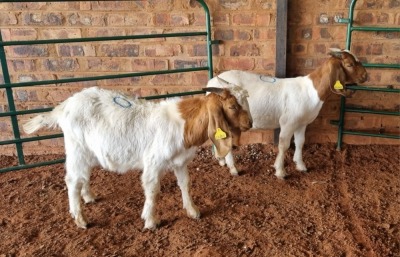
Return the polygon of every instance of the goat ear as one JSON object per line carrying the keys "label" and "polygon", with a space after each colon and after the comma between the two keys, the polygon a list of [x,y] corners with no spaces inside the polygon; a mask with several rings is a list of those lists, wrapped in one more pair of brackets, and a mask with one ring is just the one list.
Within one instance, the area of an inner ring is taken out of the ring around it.
{"label": "goat ear", "polygon": [[335,48],[330,48],[329,56],[330,55],[334,57],[342,59],[343,57],[343,53],[342,55],[343,51],[342,50]]}
{"label": "goat ear", "polygon": [[209,123],[208,130],[208,136],[215,146],[216,148],[216,157],[221,157],[219,158],[225,157],[232,148],[232,134],[223,114],[222,107],[215,103],[210,103],[208,106]]}

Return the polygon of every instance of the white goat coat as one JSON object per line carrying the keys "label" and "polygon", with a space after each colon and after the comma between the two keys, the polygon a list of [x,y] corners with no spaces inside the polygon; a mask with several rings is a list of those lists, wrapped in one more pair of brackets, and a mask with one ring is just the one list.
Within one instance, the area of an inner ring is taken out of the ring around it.
{"label": "white goat coat", "polygon": [[[144,100],[130,99],[116,92],[94,88],[89,88],[71,97],[54,109],[58,122],[64,133],[66,153],[68,157],[75,159],[72,155],[80,155],[87,158],[86,162],[92,166],[98,164],[111,171],[123,173],[131,169],[138,169],[143,170],[145,164],[149,166],[162,166],[167,169],[171,169],[177,166],[181,166],[193,159],[196,149],[185,149],[183,139],[184,121],[179,115],[176,103],[178,99],[172,99],[159,104]],[[87,104],[89,98],[92,104]],[[108,138],[103,135],[110,135]]]}
{"label": "white goat coat", "polygon": [[[306,125],[312,122],[317,116],[323,104],[318,95],[317,91],[308,76],[302,77],[280,79],[253,73],[236,70],[232,70],[223,73],[217,76],[233,84],[240,86],[248,91],[249,95],[249,106],[253,121],[253,129],[272,129],[279,128],[281,124],[288,124],[290,123],[302,125]],[[216,87],[220,86],[217,79],[213,78],[207,85],[209,87]]]}

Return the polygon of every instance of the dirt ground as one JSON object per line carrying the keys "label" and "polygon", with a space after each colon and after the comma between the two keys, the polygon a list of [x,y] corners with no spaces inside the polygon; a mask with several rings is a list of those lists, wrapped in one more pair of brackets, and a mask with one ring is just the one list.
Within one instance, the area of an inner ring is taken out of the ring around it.
{"label": "dirt ground", "polygon": [[[284,181],[276,179],[272,166],[277,152],[273,145],[254,144],[239,147],[235,157],[242,174],[233,178],[226,167],[220,167],[212,157],[209,147],[201,147],[196,158],[189,167],[192,181],[192,195],[203,216],[198,221],[187,217],[182,207],[180,192],[172,173],[168,173],[162,180],[162,192],[157,206],[162,219],[161,227],[154,231],[143,230],[144,223],[140,218],[144,197],[140,182],[140,174],[136,172],[120,175],[95,169],[92,176],[92,187],[98,198],[97,203],[83,206],[90,224],[87,230],[77,228],[68,213],[67,191],[64,182],[64,168],[62,164],[0,174],[0,257],[25,256],[188,256],[200,257],[211,256],[333,256],[337,257],[352,256],[381,257],[400,256],[400,147],[375,145],[363,146],[346,145],[341,152],[336,152],[334,144],[307,144],[304,150],[304,160],[309,169],[308,173],[297,172],[292,161],[293,149],[286,156],[287,171],[292,175]],[[0,167],[10,166],[14,158],[2,156],[0,160]],[[31,159],[42,159],[49,156],[32,156]]]}

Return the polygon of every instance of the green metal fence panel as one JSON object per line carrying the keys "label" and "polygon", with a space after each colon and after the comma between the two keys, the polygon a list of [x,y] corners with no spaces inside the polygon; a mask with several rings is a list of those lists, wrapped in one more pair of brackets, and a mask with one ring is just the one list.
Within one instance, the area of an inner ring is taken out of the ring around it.
{"label": "green metal fence panel", "polygon": [[[400,135],[385,134],[356,131],[344,128],[344,121],[345,113],[348,112],[364,113],[380,115],[385,115],[400,116],[400,112],[386,111],[379,111],[366,108],[357,108],[346,106],[346,98],[342,96],[340,102],[340,112],[338,121],[333,121],[332,124],[338,125],[338,131],[337,150],[341,150],[343,135],[345,134],[361,136],[376,137],[396,139],[400,139]],[[377,32],[381,31],[386,32],[400,32],[400,28],[371,27],[369,26],[353,26],[354,10],[357,0],[352,0],[349,7],[349,18],[340,19],[339,22],[347,24],[346,49],[350,50],[352,38],[352,33],[356,31],[360,31]],[[365,86],[349,85],[346,89],[353,90],[357,90],[370,92],[374,91],[375,92],[400,93],[400,89],[390,88],[385,88]],[[364,67],[369,68],[387,68],[400,69],[400,64],[367,63],[363,63]]]}
{"label": "green metal fence panel", "polygon": [[[212,45],[220,43],[217,41],[211,41],[211,24],[210,13],[207,4],[202,0],[196,0],[203,8],[205,15],[205,31],[199,32],[188,32],[157,34],[135,35],[104,37],[96,37],[76,38],[60,39],[38,40],[12,41],[3,41],[2,37],[0,32],[0,62],[3,74],[4,83],[0,85],[0,89],[4,89],[8,103],[8,111],[0,113],[0,117],[10,117],[13,134],[14,139],[0,141],[0,146],[7,145],[15,145],[18,161],[18,165],[9,167],[1,168],[0,173],[5,172],[65,162],[64,159],[53,160],[37,163],[26,163],[23,148],[23,143],[49,139],[59,138],[64,135],[58,134],[25,138],[21,138],[20,132],[20,127],[18,123],[18,116],[23,115],[50,111],[53,108],[42,108],[30,110],[17,110],[15,104],[13,93],[13,88],[37,86],[41,86],[54,84],[80,82],[110,79],[125,78],[143,76],[178,73],[202,71],[208,71],[208,77],[210,80],[213,76]],[[206,37],[207,59],[207,66],[186,68],[169,70],[163,70],[143,72],[137,72],[99,76],[70,78],[66,79],[36,81],[15,83],[11,82],[10,75],[7,64],[7,59],[5,47],[9,46],[51,44],[66,43],[87,42],[144,39],[159,38],[186,37],[200,37],[198,36]],[[204,94],[204,91],[194,91],[143,97],[148,100],[179,96],[183,96],[199,94]],[[44,0],[39,2],[68,2],[68,0],[52,0],[48,1]],[[1,2],[32,2],[23,0],[16,1],[10,0]]]}

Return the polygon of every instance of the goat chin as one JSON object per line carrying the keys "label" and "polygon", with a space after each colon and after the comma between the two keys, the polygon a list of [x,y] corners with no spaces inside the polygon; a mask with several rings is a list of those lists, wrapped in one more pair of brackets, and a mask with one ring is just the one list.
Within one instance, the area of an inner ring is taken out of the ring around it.
{"label": "goat chin", "polygon": [[[140,100],[117,92],[94,87],[85,89],[69,98],[55,108],[49,113],[39,115],[27,122],[23,127],[26,133],[32,133],[44,127],[52,128],[60,127],[64,134],[66,157],[66,181],[68,192],[70,212],[78,227],[86,228],[87,222],[80,203],[80,196],[86,203],[95,201],[95,197],[90,188],[90,177],[92,168],[99,165],[108,170],[123,173],[133,169],[142,169],[143,173],[141,178],[145,196],[145,202],[141,217],[143,218],[147,229],[154,229],[160,221],[155,210],[157,196],[160,190],[160,180],[165,170],[170,169],[174,171],[183,197],[183,206],[191,218],[200,218],[200,213],[189,192],[190,182],[187,165],[194,157],[196,152],[196,147],[202,144],[209,138],[213,139],[214,133],[218,128],[224,130],[227,136],[216,145],[218,151],[223,157],[229,152],[232,146],[232,141],[229,124],[242,120],[250,124],[250,117],[247,112],[240,110],[234,113],[229,110],[229,104],[238,104],[236,99],[228,89],[221,90],[217,94],[213,93],[207,96],[184,99],[174,99],[162,101],[157,103]],[[244,124],[235,124],[239,127]]]}
{"label": "goat chin", "polygon": [[[332,93],[342,94],[346,94],[344,84],[347,83],[364,82],[367,78],[367,74],[365,69],[356,57],[348,51],[337,49],[331,49],[330,53],[331,57],[323,64],[311,73],[307,75],[294,78],[286,78],[282,79],[244,71],[234,70],[224,72],[209,81],[207,87],[226,87],[227,84],[234,84],[239,86],[248,91],[249,95],[248,102],[250,111],[253,121],[253,128],[258,129],[271,129],[280,128],[279,143],[279,152],[274,165],[276,171],[275,175],[281,179],[286,178],[286,172],[284,166],[284,155],[288,148],[293,134],[296,147],[293,160],[296,164],[297,171],[307,171],[306,165],[304,164],[302,156],[302,150],[305,140],[305,136],[306,126],[316,119],[323,104]],[[234,176],[237,172],[231,151],[224,160],[219,160],[221,164],[226,164]],[[342,85],[343,90],[334,88],[335,84]]]}

